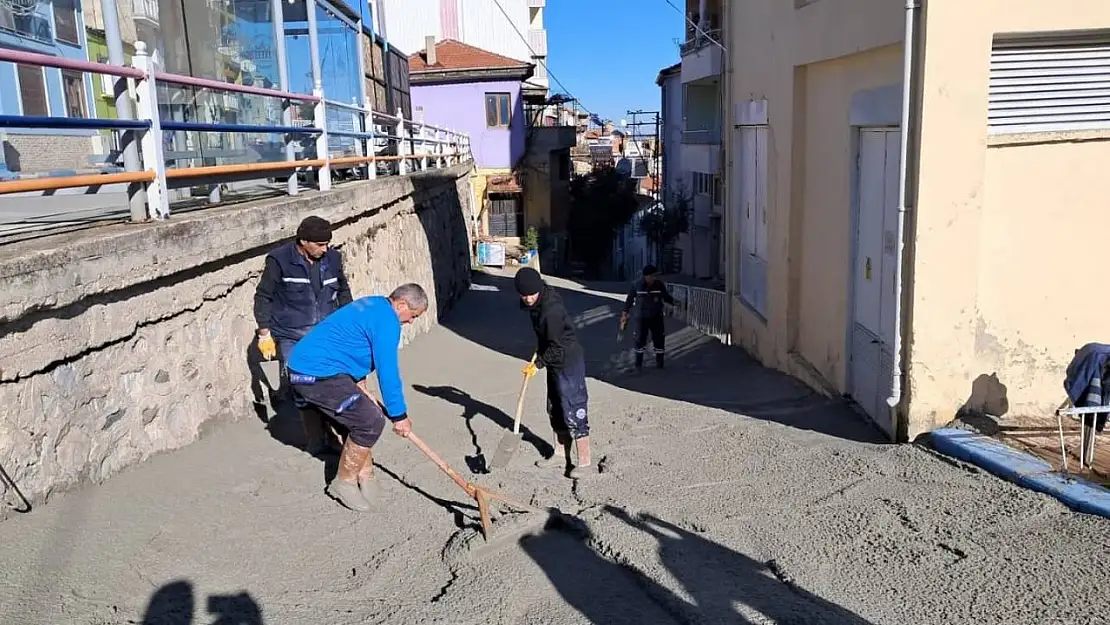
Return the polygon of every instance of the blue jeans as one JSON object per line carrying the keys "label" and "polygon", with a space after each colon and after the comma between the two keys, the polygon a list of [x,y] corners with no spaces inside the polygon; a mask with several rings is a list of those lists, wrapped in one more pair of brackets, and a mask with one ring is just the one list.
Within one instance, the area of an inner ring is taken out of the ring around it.
{"label": "blue jeans", "polygon": [[584,358],[579,358],[560,369],[547,368],[547,384],[548,388],[547,405],[551,426],[557,434],[568,433],[572,439],[579,439],[588,436],[590,432],[588,418],[588,394],[586,382],[586,368]]}

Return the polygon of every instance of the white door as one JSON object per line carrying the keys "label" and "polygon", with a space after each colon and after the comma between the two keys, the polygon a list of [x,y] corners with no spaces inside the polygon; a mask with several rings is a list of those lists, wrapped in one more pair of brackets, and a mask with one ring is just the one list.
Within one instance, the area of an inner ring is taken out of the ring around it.
{"label": "white door", "polygon": [[860,129],[857,180],[852,312],[849,392],[878,425],[893,437],[893,426],[886,400],[890,393],[894,370],[895,286],[894,277],[897,249],[897,215],[900,131],[895,128]]}

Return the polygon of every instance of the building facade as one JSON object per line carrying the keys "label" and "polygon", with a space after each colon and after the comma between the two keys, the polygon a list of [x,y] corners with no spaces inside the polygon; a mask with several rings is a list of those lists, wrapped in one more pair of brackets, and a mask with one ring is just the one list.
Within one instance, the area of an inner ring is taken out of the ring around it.
{"label": "building facade", "polygon": [[524,111],[522,92],[523,82],[531,75],[532,65],[453,40],[433,42],[429,36],[425,50],[409,56],[409,80],[415,119],[436,119],[438,125],[469,133],[477,170],[474,188],[481,211],[482,234],[501,238],[518,239],[524,237],[526,222],[522,189],[517,168],[525,153],[528,125]]}
{"label": "building facade", "polygon": [[733,337],[763,361],[832,394],[848,394],[892,439],[907,440],[951,420],[963,409],[998,415],[1048,415],[1062,400],[1064,371],[1078,346],[1101,339],[1101,291],[1090,289],[1088,271],[1097,271],[1101,246],[1077,245],[1077,235],[1106,226],[1105,199],[1110,191],[1102,166],[1110,157],[1110,56],[1110,4],[1096,0],[1071,2],[1066,10],[1035,0],[984,0],[973,4],[924,1],[918,7],[876,0],[757,0],[729,4],[728,29],[729,263]]}
{"label": "building facade", "polygon": [[[71,117],[86,118],[93,116],[94,107],[90,96],[91,80],[80,72],[0,62],[0,114],[7,115]],[[42,0],[34,4],[22,3],[11,6],[0,4],[0,47],[86,61],[88,46],[81,6],[76,0]],[[22,176],[79,171],[92,167],[89,158],[93,153],[94,140],[100,135],[94,130],[5,128],[0,134],[0,179]]]}
{"label": "building facade", "polygon": [[437,40],[452,39],[477,48],[533,65],[534,73],[524,84],[524,94],[531,100],[543,101],[547,98],[549,86],[547,71],[547,33],[544,23],[545,0],[376,0],[371,4],[377,16],[377,27],[391,43],[410,55],[423,49],[426,37],[431,36]]}

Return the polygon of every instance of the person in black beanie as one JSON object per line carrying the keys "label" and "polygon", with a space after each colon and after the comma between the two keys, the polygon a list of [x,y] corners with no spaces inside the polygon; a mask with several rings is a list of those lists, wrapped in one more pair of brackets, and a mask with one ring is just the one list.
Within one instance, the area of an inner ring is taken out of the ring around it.
{"label": "person in black beanie", "polygon": [[[332,227],[328,221],[318,216],[308,216],[300,223],[294,239],[279,246],[266,256],[264,270],[257,286],[254,301],[254,314],[257,326],[257,346],[262,357],[268,361],[278,356],[283,370],[282,397],[290,396],[285,368],[291,348],[311,329],[334,311],[352,301],[352,296],[339,252],[330,246]],[[306,451],[313,455],[323,452],[328,446],[321,415],[309,410],[300,410],[306,438]]]}
{"label": "person in black beanie", "polygon": [[556,440],[556,451],[551,458],[542,459],[535,464],[541,468],[565,468],[572,465],[571,448],[573,442],[578,461],[568,475],[573,479],[580,479],[596,473],[592,465],[590,446],[590,434],[584,351],[577,339],[575,331],[563,302],[555,289],[546,284],[536,270],[526,267],[519,269],[514,279],[516,290],[520,296],[522,309],[528,310],[537,341],[535,364],[529,363],[523,370],[523,374],[530,377],[542,368],[547,370],[547,409]]}

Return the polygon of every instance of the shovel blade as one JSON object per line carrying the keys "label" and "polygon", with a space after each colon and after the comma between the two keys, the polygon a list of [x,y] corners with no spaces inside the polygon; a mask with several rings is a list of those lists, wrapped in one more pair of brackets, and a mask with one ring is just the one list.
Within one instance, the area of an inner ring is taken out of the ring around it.
{"label": "shovel blade", "polygon": [[272,391],[277,391],[281,384],[281,369],[279,360],[266,360],[260,362],[260,367],[267,385]]}
{"label": "shovel blade", "polygon": [[522,437],[519,433],[508,432],[501,438],[490,465],[490,469],[501,468],[507,465],[515,454],[519,446],[520,441]]}

